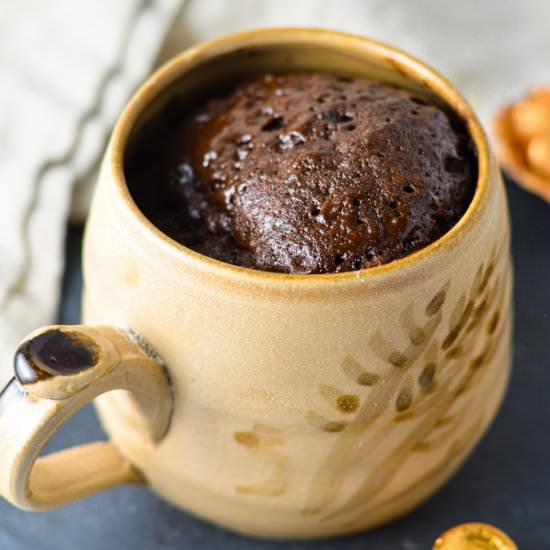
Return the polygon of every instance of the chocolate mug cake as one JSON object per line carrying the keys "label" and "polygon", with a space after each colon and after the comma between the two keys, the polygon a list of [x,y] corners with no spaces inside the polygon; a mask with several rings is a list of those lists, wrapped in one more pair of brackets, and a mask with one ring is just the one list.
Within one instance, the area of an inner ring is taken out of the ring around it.
{"label": "chocolate mug cake", "polygon": [[[56,376],[24,378],[20,367],[0,396],[0,495],[25,510],[47,510],[124,483],[145,483],[162,498],[195,515],[243,534],[287,539],[337,536],[379,526],[410,511],[443,485],[462,464],[494,418],[506,388],[511,364],[511,304],[510,233],[504,184],[482,128],[470,107],[448,81],[414,57],[377,41],[325,30],[272,28],[226,36],[191,48],[157,71],[131,99],[116,124],[104,158],[86,230],[83,257],[83,325],[45,327],[28,335],[18,350],[24,353],[65,334],[70,342],[95,350],[84,371],[74,372],[65,348],[45,350]],[[70,415],[93,400],[109,439],[41,456],[40,451]],[[337,274],[298,276],[284,273],[322,273],[332,270]],[[279,75],[243,80],[270,72]]]}
{"label": "chocolate mug cake", "polygon": [[472,197],[476,179],[476,162],[470,139],[456,117],[424,98],[381,82],[319,73],[267,75],[236,85],[229,93],[187,110],[174,101],[148,126],[126,164],[126,177],[135,202],[151,221],[173,239],[201,253],[226,262],[255,269],[298,274],[343,272],[381,265],[421,249],[447,232],[464,213]]}

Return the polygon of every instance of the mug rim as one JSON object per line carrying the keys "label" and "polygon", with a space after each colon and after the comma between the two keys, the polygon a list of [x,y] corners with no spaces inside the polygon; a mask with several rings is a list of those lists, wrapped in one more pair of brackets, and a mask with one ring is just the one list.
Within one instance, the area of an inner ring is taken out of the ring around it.
{"label": "mug rim", "polygon": [[[118,195],[133,219],[157,245],[161,246],[178,260],[210,277],[224,275],[230,280],[260,284],[289,285],[320,285],[371,280],[414,266],[441,250],[454,248],[481,216],[488,201],[488,188],[490,184],[490,152],[486,135],[474,111],[454,86],[437,71],[412,55],[380,41],[354,34],[318,28],[274,27],[237,32],[204,42],[183,51],[157,69],[137,90],[127,104],[115,125],[110,142],[110,172]],[[124,164],[127,142],[135,124],[154,98],[189,70],[218,56],[245,48],[289,44],[331,47],[338,50],[354,52],[360,56],[376,60],[383,60],[404,76],[420,81],[447,104],[464,122],[476,149],[478,169],[475,190],[467,209],[453,227],[436,240],[417,251],[382,265],[338,273],[306,274],[292,274],[259,270],[227,263],[202,254],[174,240],[159,229],[144,215],[132,198],[124,173]]]}

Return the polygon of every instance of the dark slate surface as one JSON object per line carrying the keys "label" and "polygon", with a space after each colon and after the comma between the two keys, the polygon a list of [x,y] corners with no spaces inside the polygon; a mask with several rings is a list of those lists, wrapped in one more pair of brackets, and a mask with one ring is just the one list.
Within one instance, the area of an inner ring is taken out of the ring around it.
{"label": "dark slate surface", "polygon": [[[429,549],[436,536],[453,524],[473,520],[490,522],[506,530],[518,543],[522,550],[550,550],[550,206],[514,186],[508,185],[514,229],[513,245],[515,260],[515,367],[508,396],[494,425],[471,458],[450,483],[427,503],[404,519],[377,531],[336,541],[275,543],[242,538],[196,519],[168,505],[144,488],[118,488],[55,512],[30,514],[14,510],[4,502],[0,502],[0,550],[81,550],[215,549],[220,550],[259,549],[412,550]],[[79,270],[81,229],[71,228],[67,244],[68,264],[59,316],[60,323],[78,322],[81,275]],[[88,407],[68,423],[52,444],[53,449],[103,437],[92,409]]]}

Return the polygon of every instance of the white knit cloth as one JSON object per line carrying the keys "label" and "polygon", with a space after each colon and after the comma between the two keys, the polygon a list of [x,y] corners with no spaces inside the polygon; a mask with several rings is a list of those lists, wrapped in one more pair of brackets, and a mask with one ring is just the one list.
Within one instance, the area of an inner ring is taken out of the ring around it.
{"label": "white knit cloth", "polygon": [[58,300],[64,238],[73,185],[89,176],[94,169],[111,128],[129,95],[149,73],[163,43],[166,32],[177,15],[180,5],[179,0],[0,0],[0,387],[11,371],[11,359],[16,342],[30,330],[53,320]]}
{"label": "white knit cloth", "polygon": [[546,0],[501,0],[495,3],[472,0],[223,0],[0,0],[0,388],[11,372],[11,357],[16,343],[28,331],[53,320],[58,299],[64,235],[74,189],[77,211],[82,213],[108,133],[130,94],[156,64],[191,44],[229,32],[264,26],[312,26],[332,28],[370,36],[394,44],[416,55],[447,75],[472,103],[486,124],[497,106],[534,85],[550,83],[550,2]]}

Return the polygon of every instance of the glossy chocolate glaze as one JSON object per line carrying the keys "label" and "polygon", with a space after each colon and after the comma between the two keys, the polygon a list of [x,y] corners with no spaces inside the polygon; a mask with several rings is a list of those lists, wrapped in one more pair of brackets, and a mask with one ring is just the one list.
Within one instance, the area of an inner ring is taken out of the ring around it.
{"label": "glossy chocolate glaze", "polygon": [[294,74],[279,76],[269,75],[238,85],[225,96],[212,99],[188,113],[176,100],[147,128],[126,163],[126,175],[133,198],[153,223],[174,239],[202,253],[226,262],[262,270],[292,273],[323,273],[349,271],[380,265],[405,256],[428,245],[449,230],[462,216],[472,197],[476,179],[476,156],[466,131],[453,116],[409,92],[379,82],[320,74]]}

